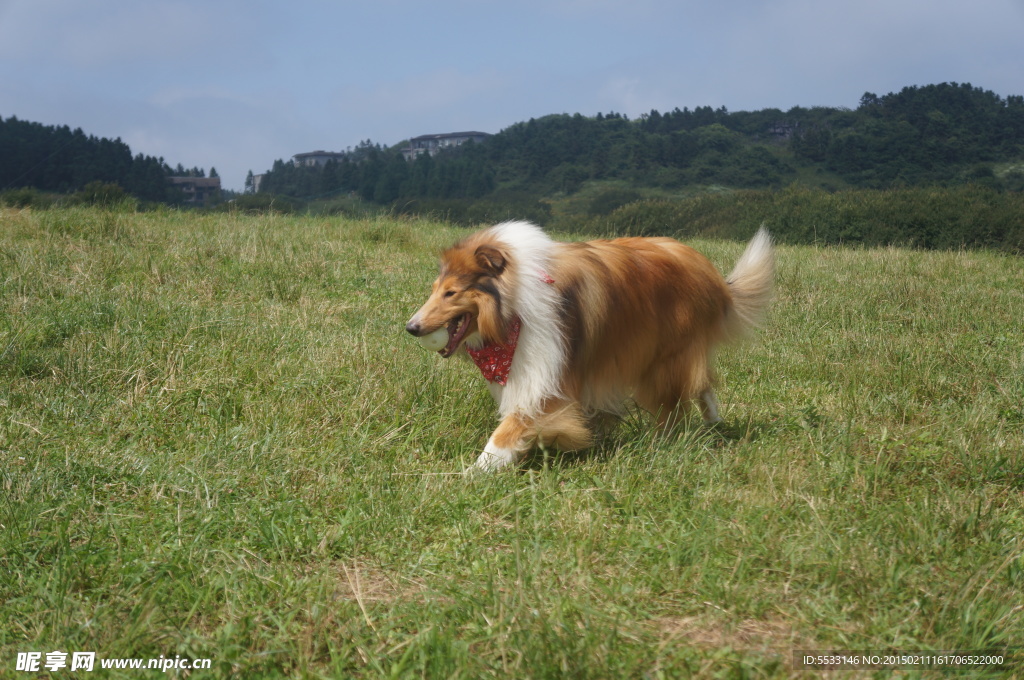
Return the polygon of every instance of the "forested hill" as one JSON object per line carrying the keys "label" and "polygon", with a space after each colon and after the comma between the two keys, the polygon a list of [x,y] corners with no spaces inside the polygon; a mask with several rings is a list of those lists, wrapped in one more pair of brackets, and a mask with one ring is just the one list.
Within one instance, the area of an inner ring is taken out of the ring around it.
{"label": "forested hill", "polygon": [[830,189],[983,183],[999,189],[1023,189],[1024,179],[1019,169],[1024,158],[1024,95],[1002,96],[968,84],[946,83],[904,89],[884,96],[865,93],[856,109],[817,107],[734,112],[708,107],[649,113],[632,120],[620,114],[552,115],[513,125],[483,142],[404,162],[399,145],[389,149],[364,143],[350,157],[322,168],[303,168],[279,160],[264,178],[260,190],[304,199],[349,191],[376,203],[461,199],[497,201],[511,197],[536,197],[571,194],[590,180],[620,180],[635,187],[677,190],[693,187],[768,188],[799,184]]}
{"label": "forested hill", "polygon": [[132,154],[128,145],[119,139],[113,140],[87,135],[80,129],[72,129],[67,126],[48,126],[11,117],[5,120],[0,115],[0,192],[9,189],[28,187],[48,192],[65,193],[79,190],[88,184],[96,182],[116,184],[129,193],[144,200],[157,201],[173,200],[174,196],[167,183],[167,176],[180,174],[202,176],[204,172],[197,168],[191,170],[173,169],[160,158]]}

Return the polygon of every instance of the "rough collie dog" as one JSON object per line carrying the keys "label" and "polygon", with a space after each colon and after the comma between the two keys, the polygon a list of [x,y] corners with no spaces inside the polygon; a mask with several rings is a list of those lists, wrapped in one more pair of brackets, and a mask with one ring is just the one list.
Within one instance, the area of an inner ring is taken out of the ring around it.
{"label": "rough collie dog", "polygon": [[516,463],[536,444],[574,451],[592,444],[591,419],[601,412],[620,413],[624,401],[631,398],[667,427],[691,401],[698,401],[705,421],[719,421],[710,362],[714,346],[756,325],[770,298],[774,273],[774,257],[770,237],[763,227],[752,240],[727,279],[699,252],[670,238],[624,238],[573,243],[554,242],[533,224],[508,221],[475,233],[442,253],[439,273],[428,299],[405,326],[409,333],[420,338],[445,327],[448,342],[438,353],[443,357],[466,356],[479,366],[499,407],[501,421],[476,461],[476,468],[492,470]]}

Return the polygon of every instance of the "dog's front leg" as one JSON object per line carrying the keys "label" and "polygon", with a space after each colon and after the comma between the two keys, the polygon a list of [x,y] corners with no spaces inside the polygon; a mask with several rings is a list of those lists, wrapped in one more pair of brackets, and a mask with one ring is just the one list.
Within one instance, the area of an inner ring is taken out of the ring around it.
{"label": "dog's front leg", "polygon": [[521,414],[512,414],[504,418],[490,438],[475,463],[475,468],[486,471],[493,471],[520,462],[532,444],[535,435],[531,436],[532,425]]}

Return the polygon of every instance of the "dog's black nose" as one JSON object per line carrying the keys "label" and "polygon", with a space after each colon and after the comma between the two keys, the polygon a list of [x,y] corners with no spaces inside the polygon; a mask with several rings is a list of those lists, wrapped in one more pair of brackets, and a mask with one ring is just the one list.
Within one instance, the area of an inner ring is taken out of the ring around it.
{"label": "dog's black nose", "polygon": [[414,321],[410,321],[405,327],[407,332],[415,336],[420,336],[421,327],[419,323]]}

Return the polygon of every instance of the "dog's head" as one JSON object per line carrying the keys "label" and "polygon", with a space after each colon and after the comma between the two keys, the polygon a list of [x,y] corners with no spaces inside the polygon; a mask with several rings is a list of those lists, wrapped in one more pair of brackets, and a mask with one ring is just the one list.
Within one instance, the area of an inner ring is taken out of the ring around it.
{"label": "dog's head", "polygon": [[501,315],[503,279],[507,274],[510,266],[509,259],[499,244],[463,242],[445,251],[441,257],[440,274],[433,283],[429,298],[407,323],[406,330],[416,337],[425,336],[443,327],[448,330],[448,342],[438,353],[447,359],[467,341],[474,344],[503,342],[505,335],[505,325]]}

